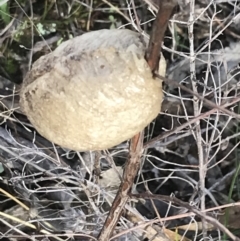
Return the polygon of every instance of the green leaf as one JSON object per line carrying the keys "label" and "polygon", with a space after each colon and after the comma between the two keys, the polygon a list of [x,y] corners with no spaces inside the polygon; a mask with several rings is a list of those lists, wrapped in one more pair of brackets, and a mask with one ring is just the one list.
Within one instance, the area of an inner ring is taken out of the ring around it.
{"label": "green leaf", "polygon": [[5,24],[7,24],[11,21],[9,9],[8,0],[0,0],[0,15]]}
{"label": "green leaf", "polygon": [[9,1],[10,0],[0,0],[0,6],[1,6]]}

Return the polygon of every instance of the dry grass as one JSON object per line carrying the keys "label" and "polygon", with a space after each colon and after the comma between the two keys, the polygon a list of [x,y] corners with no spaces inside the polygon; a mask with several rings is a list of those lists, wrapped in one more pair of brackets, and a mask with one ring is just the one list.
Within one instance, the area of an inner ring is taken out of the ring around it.
{"label": "dry grass", "polygon": [[[1,174],[0,193],[0,236],[8,239],[23,240],[50,238],[61,240],[68,240],[74,238],[78,240],[95,240],[101,229],[119,185],[123,167],[129,151],[127,142],[109,150],[100,152],[80,153],[63,149],[49,142],[38,135],[18,108],[18,84],[36,59],[53,49],[64,40],[93,29],[126,27],[142,32],[146,35],[150,33],[155,14],[154,7],[148,10],[148,5],[141,1],[77,1],[53,1],[1,0],[0,5],[0,71],[2,107],[0,133],[0,168]],[[233,114],[226,114],[216,108],[210,108],[200,99],[188,92],[172,85],[164,85],[165,97],[161,114],[145,131],[144,150],[141,167],[132,191],[136,195],[132,195],[113,235],[114,240],[158,240],[201,240],[225,240],[239,235],[239,191],[239,119]],[[168,28],[163,48],[163,53],[168,61],[167,77],[179,83],[217,105],[221,105],[235,114],[239,114],[240,93],[239,66],[240,55],[239,36],[240,5],[238,1],[191,1],[186,6],[180,5],[180,10],[173,16]]]}

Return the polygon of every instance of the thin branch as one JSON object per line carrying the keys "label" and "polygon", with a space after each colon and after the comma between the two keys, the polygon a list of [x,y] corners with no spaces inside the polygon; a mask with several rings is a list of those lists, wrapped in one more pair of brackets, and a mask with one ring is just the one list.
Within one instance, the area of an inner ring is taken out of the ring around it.
{"label": "thin branch", "polygon": [[168,78],[162,76],[155,73],[155,76],[161,79],[166,83],[182,89],[183,90],[191,94],[196,97],[200,100],[204,102],[203,103],[206,107],[215,108],[219,111],[235,118],[238,120],[240,120],[240,115],[235,113],[235,112],[229,110],[225,108],[223,107],[225,106],[218,105],[207,99],[196,92],[193,91],[181,84],[180,84],[177,82]]}
{"label": "thin branch", "polygon": [[127,162],[125,168],[123,175],[123,180],[120,186],[117,194],[114,200],[110,211],[104,225],[98,238],[98,241],[105,241],[109,240],[117,223],[121,216],[124,207],[129,198],[128,194],[131,190],[135,177],[137,174],[139,169],[142,151],[143,149],[143,133],[139,133],[132,138],[130,145],[129,157]]}
{"label": "thin branch", "polygon": [[[167,131],[160,135],[154,138],[153,138],[144,144],[144,148],[149,148],[153,146],[158,142],[172,135],[173,134],[177,133],[187,127],[191,124],[196,122],[197,119],[201,119],[205,118],[210,115],[215,113],[215,112],[219,111],[219,108],[216,107],[208,111],[209,112],[202,113],[185,123],[169,131]],[[240,97],[236,98],[234,98],[231,102],[222,104],[221,106],[217,106],[224,108],[232,105],[236,103],[240,102]]]}
{"label": "thin branch", "polygon": [[232,240],[236,241],[240,241],[240,239],[236,236],[228,229],[215,218],[206,214],[206,210],[202,211],[201,211],[193,206],[192,206],[187,203],[180,200],[178,198],[166,196],[164,195],[159,195],[147,193],[143,193],[139,194],[131,194],[131,197],[135,198],[148,199],[152,199],[170,202],[174,203],[189,210],[190,211],[214,226],[229,236]]}
{"label": "thin branch", "polygon": [[164,38],[165,32],[167,28],[168,22],[172,14],[173,10],[177,3],[176,0],[168,1],[170,0],[161,0],[160,3],[158,13],[154,23],[152,33],[150,37],[149,44],[145,57],[152,71],[154,72],[158,70],[158,65],[159,63],[161,50],[162,46],[162,42]]}

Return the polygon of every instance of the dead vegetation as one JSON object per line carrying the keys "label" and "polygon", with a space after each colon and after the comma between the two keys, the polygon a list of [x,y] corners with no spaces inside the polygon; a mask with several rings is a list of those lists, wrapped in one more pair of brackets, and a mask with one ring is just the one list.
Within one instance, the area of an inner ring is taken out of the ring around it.
{"label": "dead vegetation", "polygon": [[[239,236],[239,194],[239,104],[240,98],[239,64],[240,54],[239,35],[240,5],[238,1],[187,1],[179,1],[179,6],[168,25],[164,40],[163,53],[167,61],[167,78],[164,85],[164,99],[161,113],[145,130],[141,165],[130,195],[117,226],[113,231],[112,240],[201,240],[236,240]],[[0,79],[1,89],[0,164],[0,237],[4,240],[96,240],[101,231],[121,181],[123,169],[129,153],[128,142],[102,152],[74,152],[53,144],[39,135],[19,109],[19,85],[34,62],[41,56],[55,49],[61,42],[88,31],[106,28],[126,28],[141,32],[146,35],[151,33],[153,22],[157,12],[158,1],[115,0],[79,1],[78,0],[54,1],[0,0]]]}

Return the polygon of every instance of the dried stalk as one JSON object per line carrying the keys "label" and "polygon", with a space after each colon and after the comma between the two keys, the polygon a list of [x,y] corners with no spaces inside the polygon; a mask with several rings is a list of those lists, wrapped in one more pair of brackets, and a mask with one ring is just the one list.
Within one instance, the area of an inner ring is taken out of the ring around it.
{"label": "dried stalk", "polygon": [[227,109],[223,106],[222,105],[218,105],[202,96],[197,92],[192,90],[177,82],[168,78],[161,76],[157,74],[155,74],[155,76],[163,80],[166,84],[171,85],[172,85],[181,89],[191,94],[199,100],[203,101],[204,106],[216,109],[221,112],[225,114],[233,117],[237,119],[238,120],[240,120],[240,115],[235,113],[236,112],[231,111]]}
{"label": "dried stalk", "polygon": [[134,194],[130,195],[134,198],[145,199],[152,199],[170,202],[174,203],[189,210],[190,211],[200,217],[205,221],[211,224],[229,236],[232,240],[236,241],[240,241],[240,239],[236,236],[226,227],[222,224],[215,218],[211,216],[206,214],[206,210],[202,211],[201,211],[193,206],[192,206],[185,202],[180,200],[179,199],[175,197],[171,197],[163,195],[154,194],[146,193],[142,193],[140,194]]}
{"label": "dried stalk", "polygon": [[[187,127],[189,127],[190,124],[196,123],[196,120],[200,120],[205,118],[220,110],[217,108],[213,108],[207,112],[200,114],[192,119],[181,125],[176,127],[169,131],[166,131],[158,136],[154,138],[153,138],[144,144],[144,149],[147,148],[149,148],[156,145],[156,143],[172,135],[173,134],[179,133],[182,130]],[[234,105],[234,104],[239,102],[240,101],[240,97],[236,97],[238,98],[235,98],[228,103],[225,103],[217,107],[223,107],[223,108]]]}
{"label": "dried stalk", "polygon": [[129,157],[127,162],[125,168],[123,175],[123,180],[120,186],[117,194],[114,200],[110,211],[104,225],[98,238],[98,241],[105,241],[109,240],[116,225],[121,216],[124,207],[129,197],[128,195],[131,190],[132,185],[139,169],[140,161],[143,148],[143,132],[141,132],[133,137],[131,140],[129,153]]}

